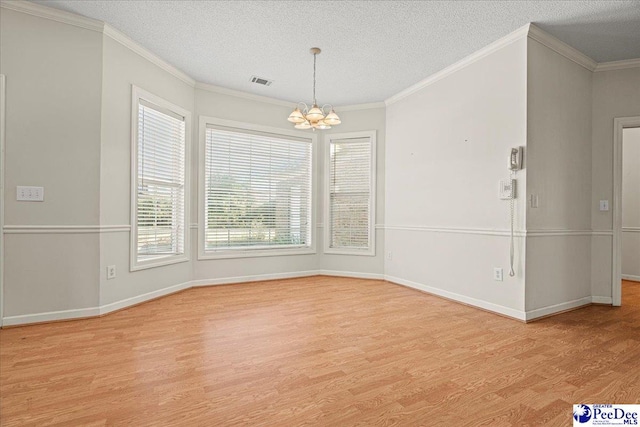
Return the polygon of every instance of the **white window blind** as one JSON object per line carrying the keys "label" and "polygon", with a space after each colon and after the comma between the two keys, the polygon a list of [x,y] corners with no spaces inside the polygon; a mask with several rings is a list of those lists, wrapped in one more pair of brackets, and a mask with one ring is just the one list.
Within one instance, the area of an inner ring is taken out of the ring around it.
{"label": "white window blind", "polygon": [[205,144],[205,207],[204,246],[205,252],[243,249],[247,250],[304,247],[311,247],[312,165],[312,148],[310,140],[248,130],[213,126],[206,127]]}
{"label": "white window blind", "polygon": [[174,113],[140,99],[138,107],[137,152],[137,192],[136,205],[137,251],[139,261],[168,256],[184,254],[185,247],[185,164],[186,134],[185,118]]}
{"label": "white window blind", "polygon": [[372,175],[372,146],[370,138],[354,138],[341,140],[330,140],[329,153],[329,228],[329,247],[339,249],[366,250],[370,248],[371,195]]}

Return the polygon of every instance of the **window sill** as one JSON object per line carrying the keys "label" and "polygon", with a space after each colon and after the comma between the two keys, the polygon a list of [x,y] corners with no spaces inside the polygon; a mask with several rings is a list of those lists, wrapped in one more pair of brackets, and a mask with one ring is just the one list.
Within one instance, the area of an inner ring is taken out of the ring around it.
{"label": "window sill", "polygon": [[173,255],[175,256],[170,256],[153,259],[145,261],[133,261],[130,266],[130,270],[131,272],[143,270],[153,268],[165,266],[189,261],[189,257],[186,255]]}
{"label": "window sill", "polygon": [[325,248],[323,253],[330,255],[340,255],[361,256],[365,256],[376,257],[375,249],[359,250],[342,249],[334,248]]}
{"label": "window sill", "polygon": [[231,250],[209,251],[210,252],[202,251],[199,253],[198,260],[230,259],[237,258],[269,257],[276,256],[307,255],[312,255],[317,253],[315,248],[293,248],[291,249],[275,249],[253,250]]}

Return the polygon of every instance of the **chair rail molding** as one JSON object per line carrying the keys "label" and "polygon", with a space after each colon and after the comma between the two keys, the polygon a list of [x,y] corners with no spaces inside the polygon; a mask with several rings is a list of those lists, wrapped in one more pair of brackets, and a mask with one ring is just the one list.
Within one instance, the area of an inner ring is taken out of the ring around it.
{"label": "chair rail molding", "polygon": [[84,234],[89,233],[107,233],[128,232],[132,229],[130,225],[5,225],[2,231],[6,234],[76,234],[80,233]]}

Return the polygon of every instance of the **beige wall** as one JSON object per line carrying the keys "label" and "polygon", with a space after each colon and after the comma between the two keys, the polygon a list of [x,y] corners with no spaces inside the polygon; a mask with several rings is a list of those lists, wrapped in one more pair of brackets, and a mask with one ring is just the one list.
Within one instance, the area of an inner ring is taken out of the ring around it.
{"label": "beige wall", "polygon": [[[382,275],[382,236],[378,243],[379,255],[375,257],[322,257],[322,132],[318,139],[315,175],[317,187],[317,254],[308,255],[197,261],[197,228],[190,227],[191,261],[133,272],[129,268],[130,235],[131,87],[135,85],[192,112],[190,225],[197,224],[198,115],[203,115],[289,129],[291,125],[286,120],[291,107],[195,88],[103,32],[96,23],[91,30],[2,8],[0,73],[7,75],[7,126],[5,223],[10,229],[5,239],[4,312],[9,324],[95,314],[144,300],[198,281],[201,285],[212,281],[245,279],[249,276],[312,274],[323,269]],[[339,131],[378,130],[378,167],[384,176],[384,108],[365,111],[346,111],[340,114],[345,122]],[[15,201],[15,185],[45,186],[45,203],[30,203]],[[384,218],[384,185],[379,184],[378,218]],[[115,264],[117,274],[114,280],[106,280],[106,267]]]}
{"label": "beige wall", "polygon": [[592,72],[534,40],[528,38],[527,125],[528,154],[527,159],[527,200],[534,194],[538,199],[538,208],[527,207],[527,232],[537,234],[527,238],[526,310],[531,311],[584,299],[590,301],[591,291],[590,282],[591,168],[591,94]]}
{"label": "beige wall", "polygon": [[[620,70],[597,72],[593,74],[592,135],[592,200],[591,204],[592,220],[592,230],[597,231],[611,231],[613,226],[613,211],[599,212],[599,200],[609,200],[611,205],[613,200],[613,152],[614,118],[623,117],[640,116],[640,68],[629,68]],[[611,266],[612,242],[612,235],[594,235],[592,242],[592,258],[591,279],[593,295],[612,297],[612,270]]]}
{"label": "beige wall", "polygon": [[[383,275],[383,233],[379,229],[376,234],[378,250],[375,257],[362,256],[326,255],[322,253],[323,215],[324,135],[333,132],[347,132],[369,130],[377,130],[378,169],[377,216],[379,222],[384,219],[384,141],[385,112],[384,108],[339,112],[343,124],[335,127],[328,131],[316,132],[318,139],[315,151],[314,175],[316,187],[316,254],[209,260],[197,260],[197,229],[192,229],[193,279],[204,283],[207,279],[218,280],[226,278],[247,277],[267,274],[271,275],[310,272],[324,270]],[[292,125],[286,120],[294,105],[285,106],[232,96],[196,87],[195,96],[195,117],[205,116],[291,130]],[[192,182],[197,183],[198,149],[197,134],[194,139],[193,152]],[[199,191],[194,184],[192,192],[192,223],[197,224],[197,198]]]}
{"label": "beige wall", "polygon": [[[20,228],[6,236],[4,271],[4,317],[46,312],[98,306],[98,234],[66,229],[60,226],[98,226],[99,221],[100,127],[102,63],[102,33],[96,32],[2,8],[0,15],[0,73],[6,75],[6,97],[5,226]],[[16,202],[17,185],[44,186],[45,202]],[[32,226],[49,226],[48,234]]]}
{"label": "beige wall", "polygon": [[[101,226],[130,225],[131,221],[131,129],[132,85],[137,86],[189,111],[193,111],[194,89],[184,82],[110,37],[105,36],[103,46],[104,58],[102,92],[102,101],[100,207]],[[191,280],[191,267],[189,262],[129,272],[130,231],[102,232],[100,238],[100,305],[108,304],[156,291]],[[106,270],[108,265],[116,265],[116,279],[106,280]]]}
{"label": "beige wall", "polygon": [[[0,73],[7,77],[5,200],[4,315],[14,323],[98,314],[101,307],[118,308],[185,286],[268,276],[280,277],[326,271],[375,277],[388,276],[392,280],[517,317],[592,297],[611,297],[611,243],[612,213],[598,211],[598,200],[612,200],[613,118],[640,115],[640,68],[592,73],[525,36],[502,47],[385,108],[339,111],[344,124],[318,136],[316,151],[316,254],[199,261],[197,257],[197,215],[198,117],[202,115],[288,129],[289,106],[194,87],[98,30],[91,30],[3,8],[0,17]],[[193,113],[191,149],[190,262],[133,272],[129,271],[130,224],[131,88],[132,83]],[[323,216],[324,134],[376,130],[377,134],[377,225],[376,257],[322,254]],[[498,181],[509,176],[505,161],[511,147],[526,146],[525,170],[518,172],[519,195],[515,205],[517,231],[533,235],[516,238],[516,277],[508,277],[509,203],[498,199]],[[45,186],[44,203],[15,202],[16,185]],[[504,282],[493,281],[493,267],[504,268]],[[106,281],[106,266],[116,265],[117,278]],[[531,194],[538,195],[539,208],[526,207]],[[625,264],[634,266],[634,252],[627,250]]]}
{"label": "beige wall", "polygon": [[640,128],[623,129],[623,150],[622,205],[622,273],[624,277],[640,281]]}
{"label": "beige wall", "polygon": [[[498,180],[510,177],[507,162],[511,147],[526,146],[526,113],[527,45],[526,38],[521,38],[387,107],[385,250],[392,253],[392,260],[385,260],[385,273],[394,280],[511,315],[521,316],[524,309],[524,284],[523,239],[517,238],[516,277],[509,278],[509,202],[498,198]],[[525,201],[521,195],[516,201],[516,230],[523,230]],[[504,281],[494,281],[493,267],[504,268]],[[519,189],[526,189],[526,170],[518,172]]]}
{"label": "beige wall", "polygon": [[[377,150],[376,157],[377,162],[376,169],[376,224],[379,225],[375,230],[376,248],[375,256],[356,256],[329,254],[320,253],[319,269],[330,271],[364,273],[382,276],[384,272],[384,231],[380,225],[385,223],[385,161],[386,115],[385,108],[374,108],[362,110],[338,111],[343,123],[321,134],[321,143],[319,153],[319,182],[324,184],[325,174],[325,147],[329,138],[325,137],[333,133],[340,133],[372,130],[376,130],[376,146]],[[319,206],[318,215],[318,222],[326,227],[328,222],[324,215],[323,206]],[[318,228],[319,248],[323,248],[324,240],[324,228]],[[322,202],[325,195],[322,184],[317,198]]]}
{"label": "beige wall", "polygon": [[[257,257],[249,258],[197,260],[197,244],[198,230],[192,228],[193,279],[204,283],[209,280],[213,281],[222,279],[263,275],[274,275],[299,272],[314,271],[318,269],[318,254]],[[286,120],[293,108],[293,103],[290,107],[241,98],[197,88],[195,94],[195,117],[204,116],[249,123],[285,129],[291,129],[292,125]],[[193,142],[193,167],[192,182],[197,183],[198,151],[198,131]],[[192,223],[197,224],[197,198],[200,191],[195,184],[192,189]],[[318,184],[316,174],[316,185]]]}

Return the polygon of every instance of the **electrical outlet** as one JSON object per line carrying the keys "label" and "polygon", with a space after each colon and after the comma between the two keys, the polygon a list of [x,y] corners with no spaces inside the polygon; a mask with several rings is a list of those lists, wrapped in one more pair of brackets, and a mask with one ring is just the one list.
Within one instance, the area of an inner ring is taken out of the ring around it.
{"label": "electrical outlet", "polygon": [[386,259],[390,261],[391,259],[392,261],[392,252],[390,251],[388,251],[386,255]]}
{"label": "electrical outlet", "polygon": [[116,267],[115,265],[111,265],[107,267],[107,278],[108,280],[113,279],[116,277]]}
{"label": "electrical outlet", "polygon": [[494,268],[494,280],[497,281],[503,281],[503,269],[501,268]]}

